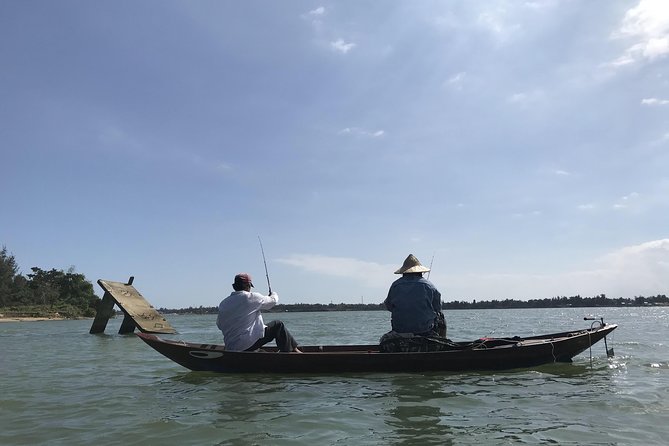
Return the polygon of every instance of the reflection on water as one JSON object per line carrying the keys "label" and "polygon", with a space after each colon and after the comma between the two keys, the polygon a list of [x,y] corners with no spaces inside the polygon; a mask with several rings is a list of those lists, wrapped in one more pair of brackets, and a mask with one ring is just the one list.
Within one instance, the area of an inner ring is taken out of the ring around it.
{"label": "reflection on water", "polygon": [[589,408],[613,397],[619,392],[612,375],[616,373],[605,359],[592,368],[581,365],[557,364],[530,371],[526,370],[501,373],[441,374],[392,374],[321,376],[222,375],[197,372],[182,373],[160,381],[161,406],[165,409],[161,419],[187,424],[196,417],[200,424],[206,419],[222,444],[294,444],[301,441],[318,444],[380,444],[413,445],[483,444],[521,441],[548,442],[559,439],[566,444],[591,444],[599,434],[592,432],[592,425],[599,421]]}
{"label": "reflection on water", "polygon": [[435,444],[448,445],[452,444],[453,436],[447,421],[452,415],[448,409],[450,405],[447,399],[458,396],[454,392],[445,390],[441,381],[430,376],[412,376],[401,375],[388,378],[391,384],[390,401],[386,422],[390,432],[386,438],[391,444],[404,445],[424,445]]}
{"label": "reflection on water", "polygon": [[[389,395],[393,402],[386,415],[386,423],[391,432],[387,437],[392,443],[405,445],[462,443],[481,444],[512,442],[526,440],[551,442],[558,437],[567,442],[573,441],[586,443],[596,438],[587,431],[593,420],[584,412],[578,416],[566,415],[572,404],[577,407],[600,401],[616,389],[610,380],[610,370],[604,365],[593,369],[582,367],[570,368],[564,365],[548,367],[548,373],[543,371],[521,372],[498,374],[489,373],[485,374],[398,376],[388,378],[393,387]],[[555,412],[562,414],[556,418]]]}

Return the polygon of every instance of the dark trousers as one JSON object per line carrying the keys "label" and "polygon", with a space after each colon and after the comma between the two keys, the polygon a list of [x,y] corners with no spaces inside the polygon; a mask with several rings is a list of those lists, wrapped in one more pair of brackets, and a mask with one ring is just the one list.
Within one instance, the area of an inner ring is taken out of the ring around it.
{"label": "dark trousers", "polygon": [[286,328],[282,321],[275,320],[268,323],[264,332],[264,336],[257,341],[249,348],[245,351],[253,351],[274,340],[276,340],[277,345],[282,352],[289,352],[294,351],[298,344]]}
{"label": "dark trousers", "polygon": [[446,338],[447,326],[445,318],[442,312],[438,312],[434,320],[432,328],[426,332],[422,333],[413,333],[418,336],[433,337],[437,337]]}
{"label": "dark trousers", "polygon": [[438,333],[439,337],[446,338],[447,326],[445,318],[442,312],[438,311],[436,319],[435,317],[435,323],[434,330]]}

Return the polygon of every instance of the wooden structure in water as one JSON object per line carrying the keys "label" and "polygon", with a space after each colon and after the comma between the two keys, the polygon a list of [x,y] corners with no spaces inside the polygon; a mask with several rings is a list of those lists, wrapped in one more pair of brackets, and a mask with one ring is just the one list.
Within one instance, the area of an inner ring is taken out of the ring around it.
{"label": "wooden structure in water", "polygon": [[124,318],[119,330],[119,334],[126,334],[133,333],[136,328],[145,333],[173,334],[177,332],[166,320],[132,285],[134,277],[130,277],[127,283],[116,282],[104,280],[98,280],[98,284],[102,287],[105,292],[90,330],[90,334],[103,333],[109,320],[113,316],[114,304],[118,306],[124,314]]}

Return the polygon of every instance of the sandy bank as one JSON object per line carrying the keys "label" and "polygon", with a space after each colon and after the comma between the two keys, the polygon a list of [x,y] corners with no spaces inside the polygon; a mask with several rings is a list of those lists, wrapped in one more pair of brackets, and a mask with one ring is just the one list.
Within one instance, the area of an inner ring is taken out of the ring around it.
{"label": "sandy bank", "polygon": [[0,317],[0,323],[5,322],[24,322],[43,321],[47,321],[64,320],[67,318],[51,317]]}

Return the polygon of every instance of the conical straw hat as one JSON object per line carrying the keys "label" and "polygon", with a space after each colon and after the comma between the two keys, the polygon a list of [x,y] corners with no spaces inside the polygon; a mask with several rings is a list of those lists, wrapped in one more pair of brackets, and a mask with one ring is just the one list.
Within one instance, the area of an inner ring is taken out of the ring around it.
{"label": "conical straw hat", "polygon": [[401,268],[397,270],[394,274],[416,273],[429,272],[430,269],[422,265],[416,257],[411,253],[405,260]]}

